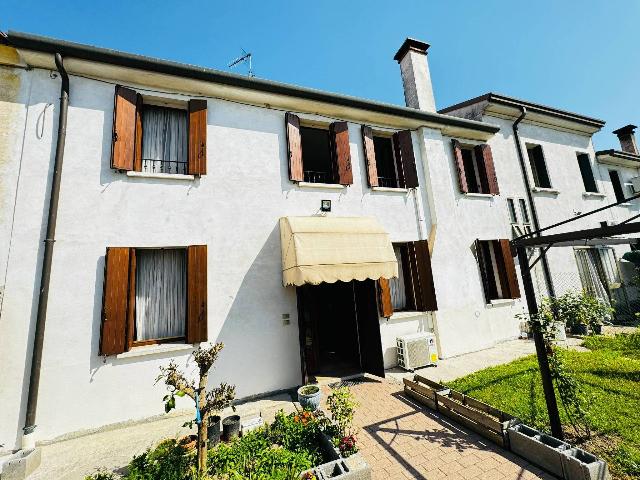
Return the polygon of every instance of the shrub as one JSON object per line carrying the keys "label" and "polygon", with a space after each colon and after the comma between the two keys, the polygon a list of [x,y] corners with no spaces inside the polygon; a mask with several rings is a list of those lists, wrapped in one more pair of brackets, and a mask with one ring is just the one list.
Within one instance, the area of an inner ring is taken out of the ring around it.
{"label": "shrub", "polygon": [[348,457],[358,452],[358,448],[356,442],[356,437],[353,435],[348,435],[341,439],[338,447],[340,452],[343,457]]}
{"label": "shrub", "polygon": [[185,480],[189,478],[189,471],[195,464],[195,456],[193,451],[188,450],[183,442],[173,439],[169,439],[161,442],[156,448],[148,450],[144,453],[133,458],[128,467],[129,472],[124,478],[127,480],[152,480],[156,479],[171,480]]}
{"label": "shrub", "polygon": [[348,387],[345,386],[334,390],[327,399],[327,404],[333,420],[338,428],[340,436],[344,436],[350,433],[352,425],[354,413],[358,405],[355,401],[353,395]]}
{"label": "shrub", "polygon": [[122,478],[120,476],[112,472],[105,470],[99,470],[91,475],[86,476],[84,480],[118,480]]}
{"label": "shrub", "polygon": [[326,424],[326,419],[321,412],[313,412],[305,411],[301,413],[292,413],[287,415],[282,410],[276,413],[274,421],[267,430],[270,441],[289,450],[296,451],[307,451],[314,465],[320,463],[322,459],[322,455],[319,447],[318,440],[319,432],[323,429]]}
{"label": "shrub", "polygon": [[[294,450],[272,442],[269,427],[265,427],[248,433],[229,444],[221,443],[209,452],[209,473],[218,478],[237,480],[249,478],[254,479],[263,479],[284,480],[297,479],[299,474],[317,464],[317,459],[314,453],[303,448]],[[291,444],[296,443],[291,436],[287,436]]]}

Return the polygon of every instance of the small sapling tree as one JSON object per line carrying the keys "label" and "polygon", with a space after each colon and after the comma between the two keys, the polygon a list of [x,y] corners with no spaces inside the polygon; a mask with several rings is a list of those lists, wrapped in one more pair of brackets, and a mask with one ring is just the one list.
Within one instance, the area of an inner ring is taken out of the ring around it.
{"label": "small sapling tree", "polygon": [[166,413],[175,408],[175,396],[181,397],[188,396],[194,401],[196,407],[197,441],[197,451],[198,471],[204,473],[207,469],[207,436],[208,422],[211,415],[218,412],[231,405],[235,397],[235,386],[223,383],[214,388],[207,390],[208,376],[212,367],[216,361],[220,352],[224,346],[221,342],[210,346],[197,348],[193,354],[193,359],[198,367],[199,378],[197,385],[194,380],[190,379],[180,370],[172,359],[167,367],[160,367],[161,372],[155,382],[163,381],[169,390],[169,394],[164,397]]}

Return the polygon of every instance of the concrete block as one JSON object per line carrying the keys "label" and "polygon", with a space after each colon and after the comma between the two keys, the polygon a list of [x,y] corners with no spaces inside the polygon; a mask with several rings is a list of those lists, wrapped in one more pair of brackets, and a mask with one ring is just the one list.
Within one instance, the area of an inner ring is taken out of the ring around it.
{"label": "concrete block", "polygon": [[508,428],[509,442],[512,451],[549,472],[561,478],[563,475],[562,458],[561,453],[570,448],[570,445],[549,435],[543,434],[534,429],[523,424]]}
{"label": "concrete block", "polygon": [[579,448],[570,448],[563,452],[561,457],[565,480],[609,480],[610,476],[607,463],[593,455]]}
{"label": "concrete block", "polygon": [[40,466],[41,460],[41,451],[39,447],[31,450],[22,450],[14,454],[3,463],[0,475],[0,480],[24,480]]}
{"label": "concrete block", "polygon": [[304,478],[305,473],[312,471],[319,480],[337,479],[340,480],[371,480],[371,470],[369,466],[358,453],[346,459],[340,459],[325,463],[318,466],[301,474],[301,478]]}

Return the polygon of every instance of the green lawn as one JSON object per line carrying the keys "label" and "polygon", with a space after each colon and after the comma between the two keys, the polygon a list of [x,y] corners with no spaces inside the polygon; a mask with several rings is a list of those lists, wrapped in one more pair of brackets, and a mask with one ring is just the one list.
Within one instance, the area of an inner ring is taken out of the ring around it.
{"label": "green lawn", "polygon": [[[640,478],[640,332],[629,335],[620,335],[613,337],[600,336],[587,338],[584,345],[592,350],[588,352],[566,352],[567,364],[579,380],[586,400],[585,405],[588,409],[588,418],[595,435],[583,448],[606,459],[615,478]],[[449,383],[448,386],[517,416],[526,423],[543,430],[548,431],[548,420],[537,363],[535,356],[529,356],[501,366],[489,368]],[[562,419],[568,434],[570,429],[566,423],[566,415],[560,406]]]}

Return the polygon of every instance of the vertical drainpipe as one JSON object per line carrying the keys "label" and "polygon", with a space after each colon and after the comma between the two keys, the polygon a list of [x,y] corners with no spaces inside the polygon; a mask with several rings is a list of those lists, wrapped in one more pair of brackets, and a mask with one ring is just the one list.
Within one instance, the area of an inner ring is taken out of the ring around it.
{"label": "vertical drainpipe", "polygon": [[49,204],[45,245],[41,274],[35,332],[32,355],[26,413],[23,441],[23,448],[33,448],[35,441],[33,434],[36,428],[35,424],[44,337],[53,251],[54,245],[61,177],[63,162],[69,98],[69,79],[63,64],[62,55],[55,53],[55,63],[61,78],[61,87],[57,141]]}
{"label": "vertical drainpipe", "polygon": [[[527,198],[529,203],[535,231],[541,229],[532,191],[528,176],[518,127],[520,123],[525,117],[527,113],[526,107],[522,106],[521,109],[521,115],[517,118],[512,127],[522,175],[525,186]],[[553,297],[555,294],[554,287],[546,254],[542,254],[541,259],[545,281],[549,295]]]}

